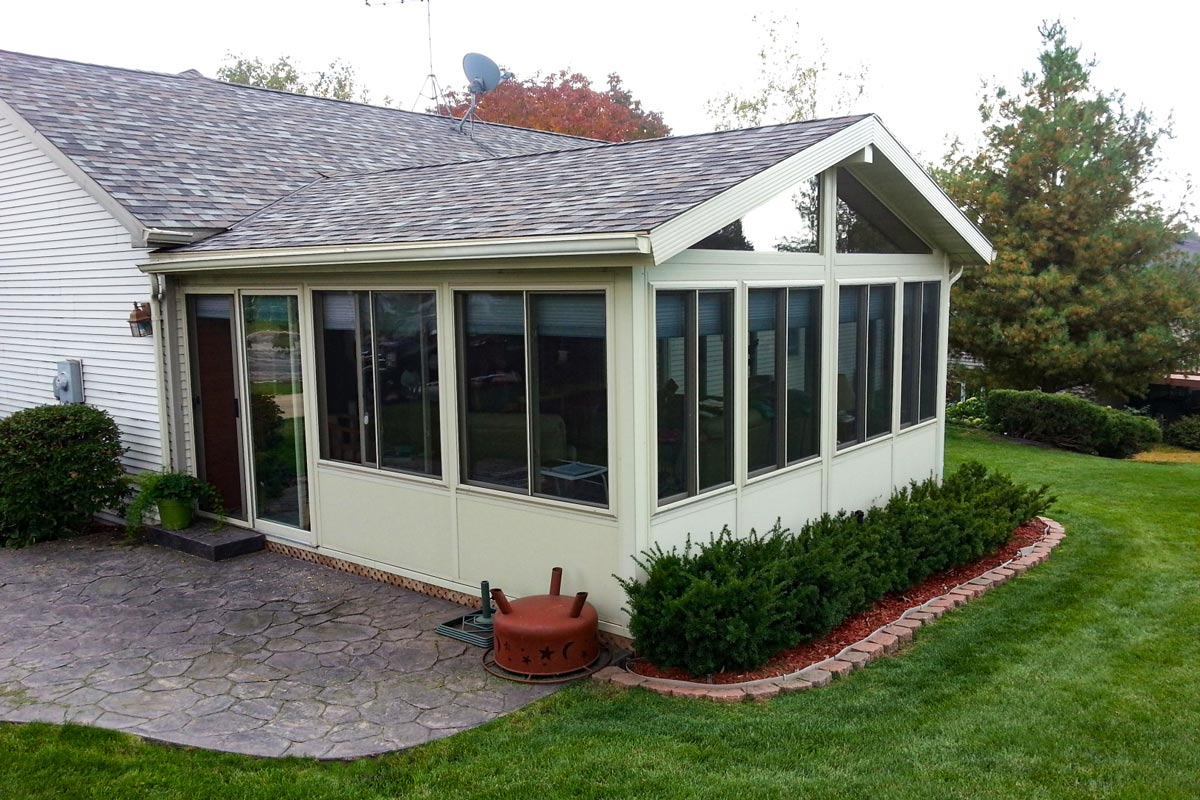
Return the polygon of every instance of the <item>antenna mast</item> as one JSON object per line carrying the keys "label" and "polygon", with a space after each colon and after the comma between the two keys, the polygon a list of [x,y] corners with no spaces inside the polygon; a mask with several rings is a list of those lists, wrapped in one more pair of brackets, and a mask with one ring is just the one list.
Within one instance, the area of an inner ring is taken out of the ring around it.
{"label": "antenna mast", "polygon": [[[450,116],[449,106],[445,98],[444,91],[434,71],[432,32],[432,0],[424,0],[426,7],[427,47],[429,72],[425,78],[410,109],[415,112],[423,97],[435,103],[435,114]],[[363,0],[368,7],[393,5],[397,2],[403,6],[404,0]],[[428,86],[429,94],[424,94]]]}

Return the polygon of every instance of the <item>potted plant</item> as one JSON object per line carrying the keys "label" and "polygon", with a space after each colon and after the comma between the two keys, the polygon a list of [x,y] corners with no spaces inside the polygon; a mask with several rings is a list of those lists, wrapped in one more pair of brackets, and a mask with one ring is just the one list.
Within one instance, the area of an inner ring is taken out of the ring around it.
{"label": "potted plant", "polygon": [[217,513],[219,520],[223,515],[223,508],[220,496],[213,486],[189,474],[176,472],[153,473],[148,472],[135,476],[134,481],[138,488],[138,494],[128,506],[126,513],[127,529],[131,531],[141,527],[146,512],[153,506],[157,506],[162,528],[169,530],[181,530],[191,525],[195,508],[198,502]]}

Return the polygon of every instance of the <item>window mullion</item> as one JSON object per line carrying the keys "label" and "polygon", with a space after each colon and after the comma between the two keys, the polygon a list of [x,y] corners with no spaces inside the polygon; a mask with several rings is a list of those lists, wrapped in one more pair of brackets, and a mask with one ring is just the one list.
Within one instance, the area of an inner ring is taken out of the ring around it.
{"label": "window mullion", "polygon": [[777,467],[781,468],[789,464],[789,456],[787,452],[788,430],[788,390],[787,357],[791,343],[789,339],[789,289],[776,289],[775,372],[776,394],[776,435]]}
{"label": "window mullion", "polygon": [[[368,306],[368,317],[366,334],[368,351],[370,360],[372,384],[371,388],[372,402],[370,431],[372,431],[375,444],[375,466],[379,467],[382,463],[381,455],[382,451],[380,416],[380,404],[377,343],[375,319],[375,299],[374,292],[367,292]],[[367,455],[364,448],[364,464]],[[366,438],[364,434],[364,443]]]}
{"label": "window mullion", "polygon": [[870,362],[869,363],[870,351],[868,346],[870,301],[870,286],[862,286],[859,291],[858,340],[858,357],[859,369],[856,381],[856,441],[863,442],[867,439],[868,422],[867,417]]}
{"label": "window mullion", "polygon": [[535,480],[540,471],[541,460],[538,422],[540,415],[540,400],[538,396],[537,357],[535,337],[535,323],[530,312],[531,304],[530,292],[522,292],[522,299],[525,339],[525,372],[524,376],[527,408],[526,418],[527,428],[527,492],[532,495],[537,494]]}
{"label": "window mullion", "polygon": [[[418,338],[420,351],[419,360],[421,387],[422,417],[422,439],[424,454],[423,462],[425,473],[433,474],[431,417],[429,391],[430,377],[428,352],[429,342],[429,333],[427,329],[424,309],[420,307],[418,326]],[[437,296],[434,292],[433,300],[436,309]],[[377,398],[379,382],[376,378],[376,386]],[[376,425],[377,435],[380,426]]]}
{"label": "window mullion", "polygon": [[686,337],[685,342],[685,354],[687,361],[685,412],[687,427],[686,459],[688,467],[687,484],[687,495],[692,496],[698,494],[699,478],[699,348],[698,317],[698,291],[691,291],[688,295],[685,311]]}

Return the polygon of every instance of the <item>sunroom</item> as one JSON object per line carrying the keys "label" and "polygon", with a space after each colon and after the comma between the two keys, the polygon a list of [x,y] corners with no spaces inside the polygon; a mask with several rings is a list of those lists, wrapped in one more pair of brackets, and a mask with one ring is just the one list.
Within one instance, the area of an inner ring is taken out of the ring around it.
{"label": "sunroom", "polygon": [[958,268],[989,260],[992,248],[875,118],[866,116],[324,179],[202,243],[154,254],[145,266],[164,291],[155,309],[163,335],[164,387],[176,464],[217,485],[232,521],[265,532],[274,548],[401,576],[417,588],[474,594],[483,579],[513,595],[540,593],[550,567],[562,565],[570,590],[587,589],[607,631],[626,633],[617,575],[632,575],[636,553],[658,543],[667,548],[726,526],[739,533],[801,523],[826,511],[866,508],[910,480],[941,473],[948,292]]}

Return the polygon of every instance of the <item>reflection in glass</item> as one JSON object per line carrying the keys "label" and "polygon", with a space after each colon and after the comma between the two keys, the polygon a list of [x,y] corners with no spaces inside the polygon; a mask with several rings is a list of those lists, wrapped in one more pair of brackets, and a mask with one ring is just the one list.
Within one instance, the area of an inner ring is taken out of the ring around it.
{"label": "reflection in glass", "polygon": [[820,366],[821,288],[793,288],[788,290],[787,309],[787,369],[786,462],[791,463],[819,454],[820,398]]}
{"label": "reflection in glass", "polygon": [[941,286],[940,282],[932,281],[923,284],[921,353],[919,419],[922,421],[936,417],[939,400],[937,383],[939,360],[938,356],[940,335],[940,306]]}
{"label": "reflection in glass", "polygon": [[779,346],[778,324],[781,318],[780,305],[786,303],[787,289],[750,289],[748,293],[748,383],[747,440],[748,470],[751,474],[779,466],[778,435],[783,411],[779,403],[779,387],[780,357],[784,354]]}
{"label": "reflection in glass", "polygon": [[805,253],[820,253],[819,229],[820,209],[820,176],[814,176],[754,208],[741,219],[733,222],[692,246],[693,249]]}
{"label": "reflection in glass", "polygon": [[530,375],[531,402],[539,409],[534,419],[535,463],[539,465],[538,494],[600,505],[608,505],[608,410],[607,406],[605,304],[603,293],[555,294],[530,293],[528,302],[536,361]]}
{"label": "reflection in glass", "polygon": [[889,432],[892,426],[893,362],[893,327],[894,285],[875,285],[869,288],[868,303],[867,354],[867,419],[866,434],[868,438]]}
{"label": "reflection in glass", "polygon": [[819,452],[819,429],[820,313],[821,289],[815,288],[749,289],[748,296],[749,347],[747,433],[748,471],[751,475],[776,469],[815,455]]}
{"label": "reflection in glass", "polygon": [[688,464],[690,403],[688,374],[690,361],[687,332],[690,326],[692,292],[657,292],[656,297],[656,376],[657,398],[658,494],[660,502],[679,496],[686,496],[689,491]]}
{"label": "reflection in glass", "polygon": [[916,424],[918,417],[919,380],[921,356],[921,323],[922,283],[905,283],[903,289],[902,338],[901,349],[901,390],[900,421],[902,426]]}
{"label": "reflection in glass", "polygon": [[307,530],[309,526],[307,464],[305,455],[303,387],[297,298],[292,296],[243,296],[246,363],[250,395],[250,406],[257,518]]}
{"label": "reflection in glass", "polygon": [[464,423],[461,430],[464,454],[463,468],[465,480],[512,489],[528,491],[528,447],[524,315],[524,295],[519,292],[468,292],[459,294],[460,358],[462,373]]}
{"label": "reflection in glass", "polygon": [[431,292],[373,292],[372,296],[374,325],[373,356],[377,382],[380,467],[437,476],[441,475],[437,358],[436,296]]}
{"label": "reflection in glass", "polygon": [[837,172],[836,233],[836,253],[906,254],[927,254],[932,251],[918,236],[845,168],[839,168]]}
{"label": "reflection in glass", "polygon": [[374,415],[370,350],[370,313],[365,293],[343,292],[320,292],[313,295],[321,328],[319,396],[322,425],[321,456],[326,459],[355,463],[374,464]]}
{"label": "reflection in glass", "polygon": [[839,446],[857,442],[860,438],[860,422],[862,412],[859,401],[861,396],[860,376],[864,342],[860,336],[861,307],[866,287],[849,286],[840,288],[837,353],[837,442]]}
{"label": "reflection in glass", "polygon": [[732,291],[698,292],[697,303],[698,427],[698,487],[700,491],[731,482],[733,469],[732,430],[733,415],[732,392]]}

